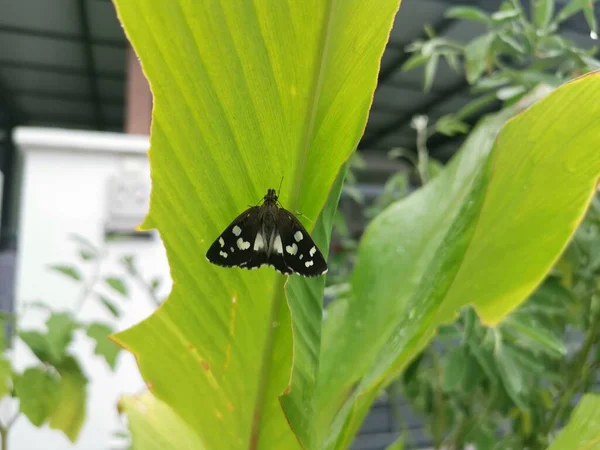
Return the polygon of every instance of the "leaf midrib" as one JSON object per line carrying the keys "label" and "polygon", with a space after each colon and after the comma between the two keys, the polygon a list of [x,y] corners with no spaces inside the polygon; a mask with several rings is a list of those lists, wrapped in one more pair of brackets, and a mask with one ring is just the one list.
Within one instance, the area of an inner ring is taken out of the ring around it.
{"label": "leaf midrib", "polygon": [[[316,114],[320,98],[329,46],[332,22],[332,12],[336,0],[329,0],[327,4],[321,39],[320,53],[313,78],[312,102],[309,108],[304,122],[305,128],[303,137],[300,141],[300,146],[295,166],[296,167],[290,208],[295,211],[299,205],[300,194],[303,181],[306,163],[316,119]],[[259,383],[253,415],[249,446],[249,450],[256,450],[260,441],[260,434],[262,415],[266,401],[267,383],[268,383],[274,345],[275,331],[271,324],[276,321],[280,311],[281,304],[285,302],[285,294],[283,276],[278,275],[275,279],[275,287],[270,310],[270,315],[267,325],[267,334],[260,371]],[[292,336],[292,347],[294,352],[295,346],[292,326],[290,322],[290,332]],[[294,358],[292,356],[292,365],[289,379],[290,384]]]}

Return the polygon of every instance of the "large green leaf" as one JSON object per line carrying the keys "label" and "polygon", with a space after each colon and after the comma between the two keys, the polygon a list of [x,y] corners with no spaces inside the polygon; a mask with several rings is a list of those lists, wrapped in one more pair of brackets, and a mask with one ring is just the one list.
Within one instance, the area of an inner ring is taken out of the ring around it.
{"label": "large green leaf", "polygon": [[[177,0],[116,0],[117,10],[155,94],[150,155],[153,185],[150,212],[142,227],[159,229],[167,251],[174,287],[168,301],[149,319],[115,337],[136,355],[143,375],[154,393],[194,429],[208,448],[314,448],[313,399],[320,345],[322,278],[307,280],[287,280],[268,268],[256,271],[216,268],[203,258],[209,245],[237,214],[284,180],[279,200],[288,210],[303,212],[301,219],[311,231],[328,198],[335,203],[341,187],[332,185],[363,132],[377,77],[379,63],[399,0],[296,0],[284,2],[269,0]],[[323,250],[327,248],[330,227],[326,213],[318,221],[316,237]]]}
{"label": "large green leaf", "polygon": [[582,397],[572,414],[569,422],[565,428],[560,432],[548,449],[549,450],[600,450],[600,396],[591,394],[587,394]]}
{"label": "large green leaf", "polygon": [[509,122],[493,144],[498,131],[515,110],[508,110],[488,118],[472,132],[463,149],[444,171],[423,189],[386,210],[370,224],[360,245],[356,267],[351,281],[352,293],[332,308],[326,322],[318,388],[319,438],[329,448],[347,448],[378,391],[396,376],[427,342],[441,323],[449,321],[460,307],[472,303],[486,323],[495,324],[526,298],[543,278],[559,255],[582,218],[600,173],[600,74],[594,73],[561,87]]}
{"label": "large green leaf", "polygon": [[201,450],[205,448],[197,433],[190,427],[164,403],[154,397],[150,392],[146,391],[134,397],[123,397],[119,402],[119,410],[127,415],[129,428],[132,435],[132,450],[162,450],[172,448],[184,450]]}

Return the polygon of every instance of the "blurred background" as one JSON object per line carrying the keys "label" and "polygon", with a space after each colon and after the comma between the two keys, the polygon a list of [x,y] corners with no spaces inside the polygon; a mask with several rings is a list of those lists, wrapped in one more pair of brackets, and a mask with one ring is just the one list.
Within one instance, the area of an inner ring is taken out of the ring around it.
{"label": "blurred background", "polygon": [[[128,434],[116,406],[123,393],[136,393],[144,387],[132,356],[116,349],[106,336],[141,320],[153,311],[170,291],[169,271],[159,236],[134,230],[147,211],[150,186],[146,155],[152,103],[150,91],[109,0],[11,0],[0,2],[0,306],[5,324],[4,343],[15,370],[23,373],[14,385],[0,386],[1,395],[12,391],[19,401],[6,394],[0,404],[0,421],[11,450],[128,448]],[[558,0],[548,18],[533,17],[528,2],[485,0],[404,0],[381,63],[379,81],[368,122],[344,190],[332,245],[332,270],[327,289],[328,299],[344,288],[359,237],[368,221],[386,206],[427,182],[458,150],[471,128],[482,116],[515,102],[541,84],[552,87],[600,66],[594,55],[598,47],[596,20],[600,8],[593,2]],[[511,416],[511,405],[526,401],[531,410],[544,407],[544,399],[512,392],[505,374],[453,351],[463,337],[464,324],[476,322],[471,311],[465,311],[455,324],[448,326],[407,372],[377,403],[366,421],[354,449],[384,449],[403,431],[408,448],[461,448],[466,443],[509,434],[521,437],[501,448],[525,448],[525,442],[535,442],[535,416],[528,431],[519,426],[521,418]],[[545,355],[536,367],[527,367],[522,360],[537,359],[533,354],[518,359],[518,377],[525,383],[567,383],[561,352],[551,352],[564,345],[575,356],[589,325],[572,302],[573,294],[596,285],[600,250],[595,242],[598,230],[597,203],[578,236],[578,250],[567,255],[574,281],[568,288],[551,279],[534,295],[542,306],[532,312],[537,324],[547,321],[550,332],[530,344]],[[71,393],[58,400],[51,394],[55,381],[36,366],[40,361],[71,381]],[[473,409],[481,414],[478,422],[463,424],[456,412]],[[499,386],[495,402],[482,406],[486,386]],[[549,308],[571,308],[559,318],[545,316]],[[596,369],[582,390],[598,390]],[[58,401],[67,414],[51,413],[50,406]],[[440,381],[438,367],[447,367],[449,375]],[[479,338],[488,332],[478,322]],[[519,336],[517,326],[503,330]],[[467,388],[482,386],[481,396]],[[441,424],[431,418],[448,415]]]}

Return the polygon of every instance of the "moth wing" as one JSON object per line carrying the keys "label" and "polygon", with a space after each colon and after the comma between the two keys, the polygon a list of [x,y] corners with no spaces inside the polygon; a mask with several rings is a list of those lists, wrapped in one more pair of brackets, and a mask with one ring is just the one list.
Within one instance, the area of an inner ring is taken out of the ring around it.
{"label": "moth wing", "polygon": [[256,206],[248,209],[238,216],[221,234],[213,243],[209,248],[206,255],[207,260],[212,263],[224,267],[229,267],[256,268],[266,263],[266,253],[254,250],[254,245],[257,234],[260,229],[260,207]]}
{"label": "moth wing", "polygon": [[321,252],[316,245],[310,235],[297,218],[292,213],[282,208],[279,211],[278,230],[282,240],[283,251],[282,255],[286,266],[294,273],[307,277],[319,276],[324,274],[328,271],[327,263]]}

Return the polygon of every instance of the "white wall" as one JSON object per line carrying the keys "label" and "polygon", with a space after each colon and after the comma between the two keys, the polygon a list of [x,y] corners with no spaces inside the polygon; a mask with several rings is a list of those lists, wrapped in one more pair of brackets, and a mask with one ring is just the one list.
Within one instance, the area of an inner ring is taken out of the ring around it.
{"label": "white wall", "polygon": [[[68,238],[69,233],[81,234],[97,245],[103,244],[109,179],[120,174],[124,167],[138,167],[150,181],[146,154],[148,139],[143,136],[37,128],[20,128],[15,131],[15,142],[23,157],[16,294],[18,311],[25,301],[41,300],[50,304],[55,309],[71,309],[81,289],[76,283],[48,270],[47,265],[55,263],[72,263],[78,261],[75,244]],[[117,371],[113,374],[102,359],[93,355],[93,343],[84,335],[78,335],[71,349],[82,361],[84,370],[89,380],[87,415],[80,437],[76,444],[71,444],[61,432],[47,428],[39,429],[33,426],[23,417],[16,423],[10,436],[10,450],[58,449],[105,450],[111,449],[112,433],[124,428],[117,414],[116,404],[121,394],[140,392],[144,387],[133,356],[123,351],[120,356]],[[148,277],[159,275],[164,281],[160,294],[166,295],[170,289],[169,270],[161,241],[156,234],[152,240],[130,240],[106,243],[110,261],[116,261],[121,254],[135,253],[142,273]],[[130,326],[150,314],[154,308],[139,288],[135,288],[131,300],[119,302],[124,315],[115,323],[102,307],[90,299],[83,308],[80,317],[85,321],[100,320],[111,322],[120,330]],[[14,355],[15,366],[20,369],[36,363],[36,359],[22,343],[16,343]],[[28,310],[22,325],[26,327],[41,327],[47,317],[44,313]],[[123,272],[118,264],[112,263],[103,268],[105,274]]]}

